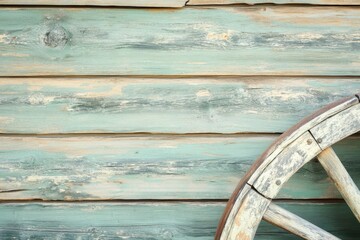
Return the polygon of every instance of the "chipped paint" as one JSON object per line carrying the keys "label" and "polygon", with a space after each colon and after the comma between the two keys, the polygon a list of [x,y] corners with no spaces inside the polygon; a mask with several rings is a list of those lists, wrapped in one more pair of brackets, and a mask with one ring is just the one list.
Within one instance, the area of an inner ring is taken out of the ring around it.
{"label": "chipped paint", "polygon": [[8,43],[7,36],[6,34],[0,34],[0,43]]}
{"label": "chipped paint", "polygon": [[310,99],[314,97],[314,95],[309,92],[297,92],[289,90],[272,90],[264,93],[263,98],[272,99],[270,98],[275,98],[279,100],[280,101],[298,101],[303,102],[307,99]]}
{"label": "chipped paint", "polygon": [[[81,97],[90,98],[109,97],[113,96],[117,96],[121,95],[124,84],[116,84],[108,90],[104,91],[95,92],[77,93],[76,96]],[[96,88],[96,85],[98,84],[92,85],[94,84],[90,84],[88,87],[92,88],[90,89]],[[120,105],[126,104],[128,102],[122,101]]]}
{"label": "chipped paint", "polygon": [[232,34],[234,32],[230,30],[226,31],[228,32],[222,33],[208,33],[206,37],[207,40],[219,40],[228,41]]}
{"label": "chipped paint", "polygon": [[30,103],[32,105],[46,105],[54,101],[55,97],[56,96],[45,96],[42,94],[33,94],[28,97],[29,104]]}
{"label": "chipped paint", "polygon": [[0,54],[0,56],[7,57],[28,57],[31,55],[29,54],[15,53],[4,53]]}
{"label": "chipped paint", "polygon": [[210,97],[211,95],[210,91],[208,90],[198,90],[200,91],[196,92],[196,96],[199,97]]}
{"label": "chipped paint", "polygon": [[[173,137],[104,137],[98,136],[66,137],[62,136],[48,137],[3,137],[0,147],[1,159],[13,159],[9,161],[3,160],[0,165],[4,171],[1,180],[6,188],[29,189],[16,195],[17,199],[35,198],[48,199],[82,199],[121,198],[125,199],[140,198],[146,199],[161,198],[223,198],[228,197],[240,178],[248,169],[261,152],[274,140],[275,136],[252,136],[238,137],[221,137],[217,136],[197,137],[191,136]],[[338,196],[336,192],[330,196],[328,191],[329,179],[323,172],[307,170],[314,168],[321,169],[315,161],[305,169],[299,171],[283,190],[279,197],[317,198],[324,197],[334,198]],[[360,149],[355,147],[360,139],[356,138],[347,140],[340,145],[336,147],[338,154],[345,159],[344,166],[352,166],[349,171],[355,177],[359,169],[353,166],[360,153]],[[293,192],[293,188],[300,189],[305,187],[306,191]]]}
{"label": "chipped paint", "polygon": [[[2,10],[1,17],[12,23],[5,39],[11,39],[12,43],[5,45],[5,52],[20,54],[28,54],[32,57],[1,58],[0,73],[5,76],[64,75],[184,75],[329,75],[335,76],[356,75],[359,69],[349,63],[357,61],[360,49],[359,28],[360,20],[359,9],[334,7],[270,6],[246,7],[248,8],[228,7],[186,8],[170,12],[166,10],[161,13],[140,9],[122,9],[120,17],[115,9],[82,9],[81,14],[65,9],[61,10],[61,20],[58,11],[51,9],[28,9],[20,11],[12,11]],[[88,95],[103,97],[106,92],[98,93],[94,91]],[[138,27],[128,27],[129,20]],[[126,29],[126,34],[113,29]],[[136,14],[140,11],[142,15],[141,20]],[[44,20],[44,15],[48,16],[51,20]],[[25,27],[24,22],[33,27]],[[114,25],[108,26],[110,20]]]}
{"label": "chipped paint", "polygon": [[3,125],[8,124],[9,124],[13,122],[15,119],[11,117],[0,116],[0,124],[5,124]]}

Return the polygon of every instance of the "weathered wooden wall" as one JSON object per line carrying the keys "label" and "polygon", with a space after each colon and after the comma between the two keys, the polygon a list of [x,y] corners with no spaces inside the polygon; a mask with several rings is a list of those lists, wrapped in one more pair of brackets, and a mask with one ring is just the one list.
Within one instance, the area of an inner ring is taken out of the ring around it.
{"label": "weathered wooden wall", "polygon": [[[147,0],[125,1],[121,0],[57,1],[0,0],[0,239],[212,239],[226,202],[237,183],[258,156],[283,132],[309,113],[333,101],[360,91],[360,7],[359,0]],[[344,239],[354,239],[360,234],[357,222],[318,162],[312,160],[291,179],[277,197],[277,203]],[[360,137],[355,135],[333,146],[355,181],[359,185]],[[255,239],[298,239],[275,227],[262,222]]]}
{"label": "weathered wooden wall", "polygon": [[12,23],[2,26],[0,45],[2,52],[0,64],[0,76],[65,75],[235,75],[360,75],[359,60],[360,48],[359,37],[360,16],[358,7],[303,7],[279,6],[227,7],[190,7],[169,10],[137,9],[21,8],[3,8],[0,12],[0,22]]}

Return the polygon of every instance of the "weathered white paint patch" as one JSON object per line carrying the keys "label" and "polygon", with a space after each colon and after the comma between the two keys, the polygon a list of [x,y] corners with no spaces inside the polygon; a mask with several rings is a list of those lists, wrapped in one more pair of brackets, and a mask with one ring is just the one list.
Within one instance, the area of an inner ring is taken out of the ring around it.
{"label": "weathered white paint patch", "polygon": [[15,119],[14,118],[6,117],[1,117],[0,115],[0,124],[8,124],[14,121]]}
{"label": "weathered white paint patch", "polygon": [[122,107],[127,106],[128,102],[129,103],[131,102],[127,100],[123,100],[121,101],[120,101],[119,105]]}
{"label": "weathered white paint patch", "polygon": [[196,94],[197,97],[210,97],[211,95],[210,91],[206,90],[199,90]]}
{"label": "weathered white paint patch", "polygon": [[42,94],[35,94],[28,97],[28,100],[31,105],[46,105],[54,101],[55,97],[56,96],[45,96]]}
{"label": "weathered white paint patch", "polygon": [[179,145],[175,142],[167,142],[163,144],[161,144],[160,143],[159,148],[177,148],[178,146]]}
{"label": "weathered white paint patch", "polygon": [[115,84],[110,90],[99,92],[93,92],[77,93],[76,96],[80,97],[91,98],[106,97],[110,97],[116,95],[120,95],[122,92],[123,85],[121,84]]}
{"label": "weathered white paint patch", "polygon": [[[13,53],[4,53],[0,54],[0,56],[5,57],[26,57],[30,56],[29,54]],[[1,43],[1,38],[0,41]]]}
{"label": "weathered white paint patch", "polygon": [[[46,180],[51,180],[54,184],[58,185],[68,181],[70,180],[68,176],[47,176],[31,175],[33,176],[28,176],[26,179],[26,181],[31,182],[38,182]],[[79,176],[81,176],[80,174]]]}
{"label": "weathered white paint patch", "polygon": [[219,40],[228,41],[231,36],[233,32],[234,31],[228,30],[227,32],[219,33],[209,32],[206,37],[207,40]]}
{"label": "weathered white paint patch", "polygon": [[314,97],[313,95],[304,91],[296,91],[278,90],[273,90],[271,91],[265,92],[263,97],[266,98],[274,98],[278,99],[282,101],[298,100],[302,101],[305,99],[309,98],[309,99]]}
{"label": "weathered white paint patch", "polygon": [[7,43],[7,35],[5,34],[0,34],[0,43]]}
{"label": "weathered white paint patch", "polygon": [[43,87],[39,85],[29,85],[28,88],[29,91],[41,91],[39,90],[43,89]]}
{"label": "weathered white paint patch", "polygon": [[301,41],[309,41],[321,39],[323,36],[322,34],[314,33],[301,33],[296,35],[296,38]]}
{"label": "weathered white paint patch", "polygon": [[254,114],[258,114],[258,111],[254,110],[248,110],[246,111],[245,112],[245,113]]}

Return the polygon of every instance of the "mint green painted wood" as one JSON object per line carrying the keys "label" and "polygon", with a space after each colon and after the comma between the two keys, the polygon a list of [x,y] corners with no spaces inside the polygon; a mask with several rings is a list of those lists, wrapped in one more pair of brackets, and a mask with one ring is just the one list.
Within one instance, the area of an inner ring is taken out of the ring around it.
{"label": "mint green painted wood", "polygon": [[[46,204],[37,203],[13,204],[0,204],[0,239],[128,239],[147,240],[151,239],[194,240],[210,240],[214,238],[216,226],[224,208],[224,203],[201,203],[197,204],[175,203],[148,203],[124,204],[114,203],[50,203]],[[281,206],[299,214],[338,236],[342,239],[355,239],[360,233],[357,222],[345,204],[281,204]],[[276,240],[299,239],[286,233],[281,229],[262,223],[259,228],[255,239],[259,240],[278,239]]]}
{"label": "mint green painted wood", "polygon": [[[305,203],[293,203],[289,204],[279,203],[278,205],[295,214],[309,221],[319,227],[329,232],[343,240],[347,239],[350,240],[357,239],[360,234],[360,231],[358,227],[358,222],[346,204],[327,204],[321,203],[317,204]],[[279,229],[265,222],[262,222],[259,227],[255,239],[264,239],[285,240],[292,239],[297,240],[301,238],[289,234],[284,231],[279,231]],[[343,230],[342,228],[347,228]]]}
{"label": "mint green painted wood", "polygon": [[266,6],[257,7],[187,8],[176,10],[130,9],[107,9],[1,8],[0,13],[0,76],[59,75],[234,75],[360,75],[359,43],[360,25],[360,9],[341,7],[312,7],[286,6],[282,7]]}
{"label": "mint green painted wood", "polygon": [[183,78],[117,78],[102,77],[98,78],[0,78],[0,133],[91,133],[116,132],[121,133],[140,132],[183,133],[197,133],[218,132],[223,133],[246,132],[283,132],[309,114],[333,101],[360,91],[360,79],[336,78],[287,78],[277,77],[271,78],[253,77]]}
{"label": "mint green painted wood", "polygon": [[130,1],[120,0],[60,0],[56,1],[46,0],[0,0],[0,4],[23,5],[79,5],[106,6],[122,6],[145,7],[182,7],[186,5],[210,5],[217,4],[221,5],[232,4],[254,4],[265,3],[288,4],[298,4],[341,5],[358,5],[360,4],[358,0],[192,0],[188,1],[184,0],[134,0]]}
{"label": "mint green painted wood", "polygon": [[[102,137],[98,136],[68,137],[0,137],[0,200],[20,199],[70,200],[117,199],[225,199],[229,197],[238,182],[260,154],[275,140],[275,136],[260,136],[251,136],[220,137],[214,136],[190,137],[169,136],[145,137]],[[318,162],[311,162],[305,166],[290,180],[277,197],[295,199],[318,198],[342,198],[335,188]],[[351,138],[335,146],[335,149],[357,184],[360,183],[358,160],[360,156],[360,138]]]}
{"label": "mint green painted wood", "polygon": [[73,5],[98,6],[116,6],[137,7],[184,7],[186,0],[133,0],[129,1],[125,0],[59,0],[55,1],[51,0],[0,0],[0,5],[4,4],[17,5],[70,5],[75,6]]}
{"label": "mint green painted wood", "polygon": [[249,5],[256,4],[270,3],[281,4],[306,4],[327,5],[360,5],[360,2],[357,0],[189,0],[186,5],[216,5],[237,4],[251,4]]}

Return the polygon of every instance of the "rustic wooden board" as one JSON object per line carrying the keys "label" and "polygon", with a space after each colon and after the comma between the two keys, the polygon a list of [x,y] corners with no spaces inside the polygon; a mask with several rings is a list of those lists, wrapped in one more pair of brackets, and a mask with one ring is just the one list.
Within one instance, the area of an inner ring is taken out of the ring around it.
{"label": "rustic wooden board", "polygon": [[283,4],[307,4],[328,5],[360,5],[360,2],[357,0],[190,0],[185,4],[188,5],[215,5],[236,4],[251,4],[249,5],[256,4],[268,3]]}
{"label": "rustic wooden board", "polygon": [[0,78],[0,133],[91,133],[116,132],[120,133],[137,132],[190,133],[219,132],[223,133],[246,132],[283,132],[301,119],[319,108],[360,90],[360,78],[320,78],[254,77],[184,78],[118,78],[101,77],[97,78]]}
{"label": "rustic wooden board", "polygon": [[44,75],[228,75],[359,75],[360,31],[360,8],[343,7],[257,6],[258,7],[186,8],[178,10],[130,9],[78,8],[74,9],[34,8],[1,8],[0,13],[0,75],[5,76]]}
{"label": "rustic wooden board", "polygon": [[58,5],[69,5],[74,6],[78,5],[93,6],[115,6],[138,7],[183,7],[187,0],[133,0],[129,1],[125,0],[59,0],[55,1],[51,0],[0,0],[0,5]]}
{"label": "rustic wooden board", "polygon": [[[202,203],[196,204],[174,203],[170,204],[162,203],[139,203],[135,204],[99,203],[66,204],[62,203],[27,203],[23,204],[0,204],[0,239],[45,239],[49,238],[66,239],[117,239],[121,238],[142,240],[155,239],[173,239],[190,240],[195,239],[208,240],[213,239],[217,223],[224,208],[224,204],[218,203]],[[360,234],[358,224],[345,204],[279,204],[292,212],[298,213],[303,217],[344,239],[353,239]],[[263,222],[258,229],[257,240],[269,239],[273,240],[298,239],[279,229]]]}
{"label": "rustic wooden board", "polygon": [[[67,137],[0,137],[0,199],[33,199],[62,200],[101,199],[224,199],[228,198],[241,178],[250,167],[256,158],[275,140],[275,136],[239,136],[229,137],[207,136],[181,137],[177,136],[131,137],[103,137],[99,136]],[[279,194],[278,198],[342,198],[318,162],[310,162],[291,178]],[[360,156],[360,138],[351,138],[336,145],[335,149],[357,185],[360,181],[358,160]]]}
{"label": "rustic wooden board", "polygon": [[119,6],[142,7],[182,7],[186,5],[216,5],[239,4],[258,4],[265,3],[288,4],[307,4],[330,5],[358,5],[360,4],[358,0],[188,0],[190,1],[182,0],[134,0],[130,1],[120,0],[60,0],[56,1],[46,0],[0,0],[0,5],[65,5],[69,5],[73,6],[75,5],[98,6]]}
{"label": "rustic wooden board", "polygon": [[265,3],[288,4],[307,4],[330,5],[358,5],[360,4],[358,0],[188,0],[190,1],[182,0],[134,0],[130,1],[122,0],[60,0],[56,1],[46,0],[0,0],[0,5],[65,5],[69,5],[73,6],[75,5],[98,6],[119,6],[142,7],[183,7],[186,5],[216,5],[239,4],[258,4]]}

